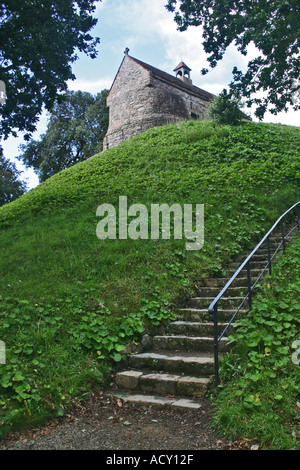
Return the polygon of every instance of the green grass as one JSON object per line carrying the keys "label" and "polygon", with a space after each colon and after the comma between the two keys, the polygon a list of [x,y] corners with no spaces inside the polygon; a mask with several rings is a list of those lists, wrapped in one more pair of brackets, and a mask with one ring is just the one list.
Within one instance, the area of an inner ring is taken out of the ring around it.
{"label": "green grass", "polygon": [[[84,399],[93,388],[109,384],[112,361],[121,359],[122,347],[133,339],[137,340],[141,332],[171,318],[170,304],[180,303],[204,277],[222,274],[227,262],[251,247],[284,211],[299,199],[300,164],[299,159],[300,135],[298,128],[276,125],[245,123],[235,127],[216,127],[211,123],[190,121],[151,130],[133,139],[58,174],[12,203],[0,209],[0,310],[0,338],[7,346],[7,365],[0,367],[0,416],[3,432],[65,412],[74,399]],[[152,203],[205,204],[205,244],[201,251],[185,251],[185,240],[99,240],[96,235],[96,209],[100,204],[108,203],[118,207],[119,196],[128,196],[128,206],[135,203],[144,204],[149,208]]]}
{"label": "green grass", "polygon": [[298,236],[287,248],[285,255],[279,255],[272,274],[263,283],[258,295],[255,299],[251,313],[237,324],[235,333],[231,337],[234,347],[232,351],[223,362],[221,372],[223,379],[223,384],[216,400],[217,411],[214,418],[214,423],[216,427],[226,432],[227,437],[234,439],[243,436],[252,439],[265,448],[280,450],[288,450],[299,449],[300,430],[299,426],[300,412],[299,352],[300,343],[300,237]]}

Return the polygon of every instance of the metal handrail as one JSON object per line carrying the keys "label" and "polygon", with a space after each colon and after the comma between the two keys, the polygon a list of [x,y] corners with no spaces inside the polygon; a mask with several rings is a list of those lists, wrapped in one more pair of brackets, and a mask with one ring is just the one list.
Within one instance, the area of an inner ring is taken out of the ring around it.
{"label": "metal handrail", "polygon": [[[215,383],[217,387],[220,383],[219,376],[219,343],[248,298],[249,308],[250,312],[252,308],[252,291],[268,267],[270,275],[272,272],[272,260],[282,245],[284,252],[286,245],[286,239],[298,226],[298,231],[300,231],[299,209],[300,205],[300,201],[299,201],[291,207],[283,214],[279,218],[272,227],[261,240],[245,260],[241,264],[224,287],[211,303],[207,311],[214,316],[214,352],[215,374]],[[218,328],[218,303],[233,282],[246,266],[247,270],[248,292],[226,326],[226,327],[219,337]],[[251,285],[251,268],[250,261],[255,253],[259,250],[265,241],[267,241],[268,262],[266,266],[265,266],[253,285]],[[281,224],[281,232],[282,240],[279,244],[272,257],[271,255],[270,248],[270,236],[279,224]],[[296,208],[296,218],[297,222],[295,226],[290,230],[288,234],[284,234],[284,228],[283,219]]]}

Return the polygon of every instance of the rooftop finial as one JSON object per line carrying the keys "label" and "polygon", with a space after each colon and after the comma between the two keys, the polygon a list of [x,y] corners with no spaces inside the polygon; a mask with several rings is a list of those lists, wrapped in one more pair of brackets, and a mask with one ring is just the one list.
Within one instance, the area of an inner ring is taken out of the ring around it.
{"label": "rooftop finial", "polygon": [[128,55],[130,49],[127,47],[126,48],[124,52],[125,55]]}

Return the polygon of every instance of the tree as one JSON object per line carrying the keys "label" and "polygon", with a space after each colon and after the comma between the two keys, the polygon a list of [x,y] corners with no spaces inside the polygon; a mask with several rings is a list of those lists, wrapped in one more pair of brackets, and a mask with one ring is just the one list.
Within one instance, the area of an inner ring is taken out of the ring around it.
{"label": "tree", "polygon": [[225,88],[219,95],[214,97],[210,104],[209,109],[209,115],[213,120],[219,124],[237,125],[240,120],[244,119],[248,119],[250,118],[241,111],[244,104],[237,97],[230,94]]}
{"label": "tree", "polygon": [[[256,108],[255,115],[262,120],[268,108],[273,115],[286,110],[290,107],[295,110],[300,109],[299,100],[300,85],[299,80],[300,69],[299,46],[300,31],[299,27],[300,21],[300,4],[298,0],[168,0],[166,7],[170,12],[175,12],[175,20],[180,31],[185,31],[190,25],[203,27],[203,45],[205,52],[209,54],[208,61],[212,69],[222,59],[226,50],[233,41],[243,55],[247,55],[249,44],[253,42],[261,55],[248,62],[248,70],[244,74],[236,66],[233,70],[233,80],[230,84],[230,93],[245,97],[248,108],[255,104]],[[203,69],[202,74],[208,73],[208,69]]]}
{"label": "tree", "polygon": [[96,47],[99,42],[99,38],[94,38],[88,33],[98,21],[90,15],[94,12],[96,0],[1,0],[0,5],[0,79],[5,83],[7,98],[5,104],[0,105],[0,137],[5,139],[10,135],[16,136],[16,131],[26,131],[25,139],[28,140],[31,133],[35,130],[37,122],[44,106],[47,110],[51,109],[58,93],[67,90],[67,80],[75,78],[70,66],[78,59],[77,52],[82,52],[95,59],[97,53]]}
{"label": "tree", "polygon": [[102,143],[108,127],[108,109],[106,105],[108,90],[104,90],[95,96],[89,93],[80,91],[75,92],[71,91],[67,91],[60,99],[55,102],[47,125],[47,130],[38,141],[32,140],[25,144],[21,145],[22,154],[18,158],[28,167],[32,167],[39,176],[41,182],[58,172],[90,157],[96,153],[102,151]]}
{"label": "tree", "polygon": [[26,189],[26,184],[19,180],[21,173],[17,169],[14,163],[8,160],[4,157],[1,148],[0,150],[0,206],[13,201],[15,199],[25,193]]}

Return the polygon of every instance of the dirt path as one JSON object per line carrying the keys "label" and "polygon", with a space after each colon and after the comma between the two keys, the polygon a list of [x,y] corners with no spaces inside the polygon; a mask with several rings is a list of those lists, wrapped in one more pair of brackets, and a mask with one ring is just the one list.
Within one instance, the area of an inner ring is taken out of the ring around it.
{"label": "dirt path", "polygon": [[107,398],[103,394],[99,394],[84,406],[80,407],[65,417],[50,423],[45,427],[21,434],[16,434],[7,439],[0,442],[0,450],[139,450],[221,450],[233,446],[214,433],[211,428],[212,409],[209,400],[203,400],[201,409],[197,411],[188,411],[159,409],[155,407],[146,407],[129,404]]}

